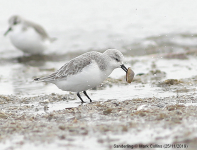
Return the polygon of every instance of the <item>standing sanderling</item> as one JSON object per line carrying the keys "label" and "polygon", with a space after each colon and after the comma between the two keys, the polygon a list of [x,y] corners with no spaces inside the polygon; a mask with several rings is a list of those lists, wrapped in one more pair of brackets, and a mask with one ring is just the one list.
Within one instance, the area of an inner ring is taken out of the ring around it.
{"label": "standing sanderling", "polygon": [[88,95],[87,96],[86,90],[90,89],[95,87],[105,80],[111,73],[114,69],[121,67],[126,73],[128,69],[124,66],[123,61],[123,54],[119,51],[115,49],[109,49],[102,53],[94,51],[85,53],[73,59],[72,59],[63,66],[60,69],[48,76],[34,79],[35,81],[39,81],[48,82],[55,84],[56,86],[64,91],[68,91],[77,92],[77,95],[80,99],[83,104],[84,102],[79,93],[79,92],[83,91],[83,92],[88,99],[89,99],[91,103],[92,101]]}
{"label": "standing sanderling", "polygon": [[52,42],[56,39],[52,38],[50,38],[44,28],[37,24],[26,20],[19,16],[15,15],[16,16],[12,16],[9,20],[9,27],[7,31],[6,31],[4,35],[6,35],[9,33],[12,44],[17,48],[21,50],[26,53],[33,54],[41,54],[47,49],[51,42]]}

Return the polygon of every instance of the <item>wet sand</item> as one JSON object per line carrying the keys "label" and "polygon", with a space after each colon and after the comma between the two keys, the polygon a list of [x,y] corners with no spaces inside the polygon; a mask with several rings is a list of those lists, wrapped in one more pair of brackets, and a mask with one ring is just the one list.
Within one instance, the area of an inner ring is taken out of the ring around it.
{"label": "wet sand", "polygon": [[[1,112],[0,113],[0,137],[1,145],[5,150],[16,149],[26,149],[26,146],[31,145],[29,149],[40,149],[44,148],[50,149],[54,148],[79,149],[113,149],[120,145],[126,145],[135,146],[135,149],[142,149],[144,145],[149,147],[145,149],[155,149],[160,147],[164,148],[165,144],[174,144],[174,148],[172,146],[167,149],[179,149],[180,145],[184,149],[196,149],[196,141],[197,107],[196,92],[191,88],[196,82],[195,76],[193,79],[168,79],[161,82],[152,81],[152,86],[161,87],[163,91],[174,91],[174,96],[159,97],[133,98],[121,101],[118,99],[107,99],[103,101],[99,100],[92,103],[79,104],[81,103],[74,94],[57,94],[53,93],[48,95],[42,95],[31,97],[26,97],[10,95],[0,95]],[[93,90],[100,90],[119,85],[123,85],[128,86],[125,82],[125,77],[118,79],[110,78],[97,88]],[[50,110],[50,107],[59,102],[62,103],[76,103],[77,107],[68,107],[58,110]],[[143,78],[151,77],[151,70],[149,73],[136,76],[133,82],[136,84],[146,80]],[[124,91],[122,97],[128,93]],[[127,147],[122,149],[132,149]],[[154,144],[155,148],[151,148]]]}
{"label": "wet sand", "polygon": [[[86,98],[86,104],[81,104],[75,93],[68,93],[62,94],[55,91],[50,94],[40,94],[39,90],[41,86],[48,87],[48,84],[41,84],[35,83],[36,96],[20,94],[10,95],[0,95],[0,146],[3,150],[32,149],[87,149],[133,149],[159,149],[163,148],[174,149],[196,149],[197,134],[196,130],[197,118],[196,81],[197,83],[196,69],[192,66],[196,63],[194,53],[184,54],[187,58],[180,58],[180,54],[167,54],[168,58],[160,59],[165,56],[157,55],[144,56],[136,58],[127,58],[127,65],[132,67],[136,74],[132,83],[126,83],[125,75],[119,75],[115,79],[116,72],[99,86],[93,89],[88,91],[94,102],[90,103]],[[38,68],[31,67],[23,73],[31,76],[32,72],[36,73],[41,71],[48,74],[56,69]],[[27,89],[21,87],[22,91],[27,91]],[[32,82],[27,85],[32,86]]]}

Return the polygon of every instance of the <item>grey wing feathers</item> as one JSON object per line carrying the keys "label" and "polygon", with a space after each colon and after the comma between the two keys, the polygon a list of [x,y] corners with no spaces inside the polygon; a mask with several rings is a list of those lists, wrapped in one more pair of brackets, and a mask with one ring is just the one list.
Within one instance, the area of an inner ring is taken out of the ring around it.
{"label": "grey wing feathers", "polygon": [[36,30],[34,31],[38,32],[43,39],[49,38],[50,40],[50,38],[47,33],[42,26],[39,25],[29,21],[27,21],[26,24],[27,26],[31,26]]}
{"label": "grey wing feathers", "polygon": [[58,78],[65,77],[67,77],[69,75],[73,75],[79,72],[85,67],[91,63],[91,59],[89,59],[81,57],[80,58],[78,57],[72,60],[68,63],[61,67],[58,71],[56,75]]}
{"label": "grey wing feathers", "polygon": [[57,80],[65,78],[69,76],[70,75],[72,75],[77,74],[77,73],[82,71],[84,67],[88,66],[91,62],[91,59],[88,57],[83,57],[83,55],[80,56],[75,58],[70,61],[63,66],[58,70],[52,74],[48,76],[40,78],[37,78],[33,80],[48,82],[54,82],[52,81]]}

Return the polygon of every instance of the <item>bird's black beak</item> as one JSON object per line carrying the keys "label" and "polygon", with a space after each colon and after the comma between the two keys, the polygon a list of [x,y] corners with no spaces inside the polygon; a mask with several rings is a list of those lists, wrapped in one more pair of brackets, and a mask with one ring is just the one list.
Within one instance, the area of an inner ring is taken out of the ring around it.
{"label": "bird's black beak", "polygon": [[8,33],[8,32],[12,30],[12,28],[10,26],[8,29],[4,34],[5,37]]}
{"label": "bird's black beak", "polygon": [[123,63],[121,66],[121,68],[127,73],[128,70],[124,65]]}

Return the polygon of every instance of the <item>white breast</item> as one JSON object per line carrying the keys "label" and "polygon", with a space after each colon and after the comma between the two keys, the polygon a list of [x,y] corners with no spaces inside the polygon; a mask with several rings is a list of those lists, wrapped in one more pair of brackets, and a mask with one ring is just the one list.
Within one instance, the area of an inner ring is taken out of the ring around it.
{"label": "white breast", "polygon": [[27,53],[35,54],[39,54],[43,53],[44,50],[48,48],[47,47],[50,43],[50,41],[48,40],[43,40],[41,37],[33,28],[29,27],[24,29],[22,25],[20,24],[18,25],[16,25],[13,29],[9,34],[10,34],[10,38],[13,45],[17,48]]}
{"label": "white breast", "polygon": [[79,92],[84,91],[91,88],[95,87],[101,83],[108,77],[111,72],[109,73],[104,72],[100,70],[100,69],[96,63],[95,61],[88,66],[83,69],[82,72],[79,73],[71,76],[69,76],[64,80],[59,80],[54,82],[54,85],[55,83],[57,87],[65,91]]}

